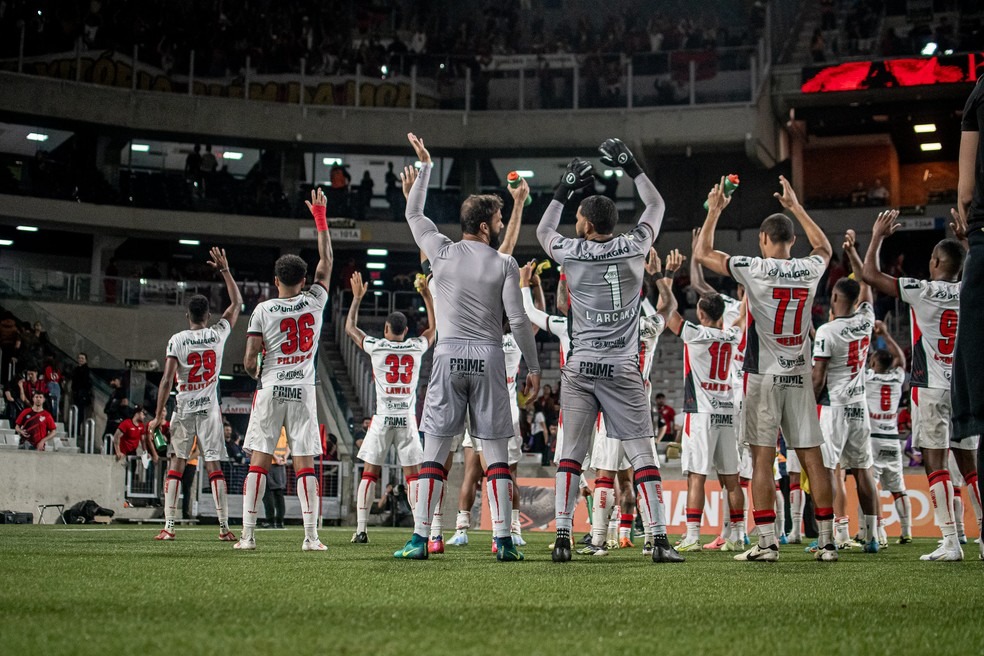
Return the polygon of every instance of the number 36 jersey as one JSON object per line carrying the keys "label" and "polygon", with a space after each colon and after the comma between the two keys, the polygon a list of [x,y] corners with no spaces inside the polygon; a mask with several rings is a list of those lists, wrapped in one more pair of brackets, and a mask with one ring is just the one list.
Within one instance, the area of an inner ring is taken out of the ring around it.
{"label": "number 36 jersey", "polygon": [[183,412],[192,412],[208,410],[217,406],[216,390],[226,340],[231,332],[231,326],[227,320],[221,318],[214,326],[196,330],[186,330],[173,335],[167,344],[166,357],[175,359],[177,363],[177,410]]}
{"label": "number 36 jersey", "polygon": [[275,385],[315,385],[316,356],[321,332],[323,312],[328,300],[328,291],[322,283],[315,283],[308,289],[293,297],[270,299],[259,304],[251,314],[246,335],[253,337],[260,336],[263,341],[263,356],[258,388],[271,387]]}
{"label": "number 36 jersey", "polygon": [[752,374],[810,375],[811,365],[808,336],[811,324],[813,300],[820,280],[827,267],[822,257],[812,255],[805,258],[782,259],[740,256],[731,257],[728,261],[728,269],[734,279],[745,286],[748,305],[747,330],[744,358],[744,371]]}
{"label": "number 36 jersey", "polygon": [[426,338],[419,337],[397,342],[366,336],[363,342],[363,350],[370,356],[375,384],[377,416],[409,416],[416,417],[416,393],[422,359],[429,346]]}

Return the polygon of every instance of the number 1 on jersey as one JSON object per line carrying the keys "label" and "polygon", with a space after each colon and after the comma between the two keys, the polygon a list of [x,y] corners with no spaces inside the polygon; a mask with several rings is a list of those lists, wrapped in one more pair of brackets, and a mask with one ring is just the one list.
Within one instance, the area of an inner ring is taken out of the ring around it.
{"label": "number 1 on jersey", "polygon": [[622,297],[621,282],[617,264],[612,263],[607,267],[604,279],[608,284],[610,288],[612,298],[613,310],[618,310],[622,308]]}

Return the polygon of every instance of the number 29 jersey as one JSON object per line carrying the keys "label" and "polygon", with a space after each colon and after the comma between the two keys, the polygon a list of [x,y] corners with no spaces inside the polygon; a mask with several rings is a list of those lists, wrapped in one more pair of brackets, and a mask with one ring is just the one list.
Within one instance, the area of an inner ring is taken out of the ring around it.
{"label": "number 29 jersey", "polygon": [[247,336],[260,336],[263,341],[263,358],[258,387],[263,388],[278,385],[314,385],[317,349],[322,327],[323,312],[328,300],[328,291],[322,283],[315,283],[308,289],[292,297],[271,299],[260,303],[254,310],[248,323]]}
{"label": "number 29 jersey", "polygon": [[175,359],[177,363],[176,377],[177,381],[177,410],[192,412],[208,410],[217,406],[217,384],[226,340],[231,332],[231,326],[227,320],[221,318],[215,325],[198,330],[187,330],[174,334],[167,344],[166,357]]}
{"label": "number 29 jersey", "polygon": [[744,358],[744,372],[756,374],[778,374],[801,375],[811,373],[811,364],[808,335],[811,324],[813,302],[817,287],[827,267],[822,257],[812,255],[805,258],[782,259],[740,256],[731,257],[728,262],[728,269],[735,280],[745,286],[748,307],[747,330]]}
{"label": "number 29 jersey", "polygon": [[912,360],[910,384],[914,387],[923,387],[949,390],[958,321],[960,288],[961,283],[957,282],[919,280],[911,278],[899,278],[897,282],[900,299],[910,305],[911,316]]}
{"label": "number 29 jersey", "polygon": [[367,336],[363,342],[363,350],[370,356],[375,384],[377,416],[411,416],[416,418],[416,397],[421,361],[429,346],[426,338],[419,337],[397,342]]}

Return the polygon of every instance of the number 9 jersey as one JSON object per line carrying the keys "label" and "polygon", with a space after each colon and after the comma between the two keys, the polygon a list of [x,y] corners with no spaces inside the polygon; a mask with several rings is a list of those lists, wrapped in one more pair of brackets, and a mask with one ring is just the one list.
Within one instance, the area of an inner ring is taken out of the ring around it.
{"label": "number 9 jersey", "polygon": [[960,288],[961,282],[929,281],[910,278],[898,278],[899,299],[910,304],[912,347],[911,386],[949,390],[958,320]]}
{"label": "number 9 jersey", "polygon": [[328,300],[328,292],[324,285],[317,282],[294,297],[270,299],[259,304],[251,314],[246,335],[253,337],[261,337],[263,341],[263,357],[258,389],[281,385],[314,385],[317,348],[322,326],[323,312]]}
{"label": "number 9 jersey", "polygon": [[224,319],[220,319],[214,326],[196,330],[187,330],[174,334],[167,344],[166,357],[175,359],[177,363],[176,379],[177,383],[176,409],[178,413],[204,411],[218,406],[216,394],[218,377],[220,371],[225,343],[231,331],[230,324]]}

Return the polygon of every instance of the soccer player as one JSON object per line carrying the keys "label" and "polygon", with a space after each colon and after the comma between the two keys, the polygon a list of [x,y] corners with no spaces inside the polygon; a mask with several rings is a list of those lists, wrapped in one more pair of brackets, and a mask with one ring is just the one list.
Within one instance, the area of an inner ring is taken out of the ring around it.
{"label": "soccer player", "polygon": [[792,258],[790,252],[795,239],[792,221],[781,212],[764,219],[759,234],[760,257],[732,256],[713,249],[714,235],[721,212],[731,200],[723,194],[724,179],[708,193],[708,213],[697,243],[695,256],[702,265],[722,275],[727,275],[744,285],[748,312],[744,368],[745,401],[742,416],[743,439],[749,445],[753,466],[752,494],[758,542],[735,559],[743,561],[777,561],[779,553],[776,530],[774,466],[777,436],[781,430],[789,446],[795,450],[810,479],[820,532],[817,560],[838,560],[832,534],[833,514],[832,493],[820,450],[823,440],[818,421],[810,377],[812,368],[809,353],[810,308],[817,288],[831,256],[831,243],[801,205],[788,181],[780,175],[782,192],[774,194],[783,207],[791,211],[806,233],[813,250],[807,258]]}
{"label": "soccer player", "polygon": [[367,521],[371,505],[375,498],[374,489],[382,470],[382,465],[391,446],[395,446],[408,484],[408,496],[411,507],[415,504],[419,470],[423,457],[416,420],[416,396],[421,363],[424,355],[434,342],[436,329],[432,297],[425,282],[417,286],[426,306],[428,326],[419,337],[406,339],[408,329],[406,316],[400,312],[391,313],[385,321],[382,339],[367,336],[358,326],[358,309],[369,285],[363,283],[361,273],[355,272],[350,280],[353,297],[345,325],[346,334],[364,351],[370,356],[376,389],[376,411],[357,456],[364,464],[357,500],[357,527],[351,541],[355,543],[368,543]]}
{"label": "soccer player", "polygon": [[[873,458],[873,475],[883,488],[892,494],[901,529],[898,545],[912,542],[911,532],[912,516],[911,503],[906,491],[903,472],[903,457],[898,428],[898,409],[905,377],[906,358],[902,349],[892,337],[882,321],[874,321],[874,336],[885,340],[887,348],[873,351],[869,358],[869,365],[865,373],[865,392],[871,428],[871,447]],[[887,546],[887,539],[884,533],[883,518],[880,517],[879,539],[881,546]]]}
{"label": "soccer player", "polygon": [[472,439],[483,439],[488,493],[498,561],[514,561],[524,559],[509,536],[514,482],[508,466],[509,438],[514,437],[502,346],[502,317],[504,311],[529,370],[524,393],[531,397],[539,390],[540,370],[531,325],[524,311],[519,287],[518,266],[513,258],[496,252],[502,226],[501,199],[491,195],[471,195],[461,206],[462,241],[453,243],[422,213],[433,162],[422,140],[412,133],[407,136],[422,166],[410,192],[406,216],[416,243],[429,260],[434,276],[432,283],[440,341],[435,348],[433,369],[423,412],[424,460],[420,473],[413,534],[404,547],[393,554],[398,558],[423,560],[428,558],[428,537],[436,505],[442,497],[446,463],[454,436],[463,432],[467,411]]}
{"label": "soccer player", "polygon": [[[870,287],[849,277],[841,277],[833,287],[830,304],[831,320],[817,329],[814,343],[812,376],[814,393],[820,408],[820,424],[825,441],[821,449],[835,495],[835,511],[839,516],[836,521],[835,543],[838,548],[850,548],[851,540],[848,525],[845,482],[838,466],[843,470],[851,469],[857,483],[858,498],[863,514],[864,552],[878,553],[878,496],[871,470],[873,465],[870,440],[870,430],[865,393],[865,366],[874,321],[873,298]],[[864,267],[855,247],[855,232],[848,229],[843,246],[856,275]],[[889,210],[881,214],[897,216],[897,211]]]}
{"label": "soccer player", "polygon": [[578,481],[599,410],[604,414],[609,436],[620,440],[634,472],[634,480],[641,502],[646,504],[654,537],[653,562],[680,562],[684,560],[667,541],[660,474],[653,450],[654,432],[638,361],[641,290],[646,259],[660,227],[665,209],[664,201],[624,143],[617,139],[607,139],[599,148],[604,163],[624,170],[633,180],[646,207],[636,226],[628,234],[613,235],[619,214],[613,201],[600,195],[586,197],[577,209],[576,238],[564,238],[557,230],[563,207],[575,191],[593,182],[591,165],[576,158],[570,162],[536,231],[542,248],[565,269],[569,291],[572,350],[562,372],[561,404],[565,423],[564,441],[556,476],[556,537],[551,558],[557,563],[571,560],[572,513],[578,494]]}
{"label": "soccer player", "polygon": [[314,283],[304,291],[308,264],[297,255],[284,254],[275,262],[275,282],[279,297],[262,302],[254,309],[248,324],[244,364],[247,373],[258,381],[243,449],[251,451],[250,464],[243,491],[243,530],[235,549],[252,550],[256,548],[254,534],[259,504],[264,495],[267,475],[281,430],[285,429],[289,440],[305,536],[301,549],[305,551],[327,551],[317,532],[317,513],[320,506],[320,487],[314,471],[314,457],[321,453],[315,390],[315,366],[324,310],[328,303],[328,285],[333,263],[332,244],[326,217],[326,199],[322,189],[311,191],[311,201],[305,201],[315,220],[319,260],[314,272]]}
{"label": "soccer player", "polygon": [[44,407],[46,399],[45,394],[39,390],[32,393],[32,406],[23,410],[17,417],[14,424],[14,431],[21,436],[21,448],[41,451],[46,450],[47,443],[53,438],[57,428],[54,418]]}
{"label": "soccer player", "polygon": [[222,418],[218,394],[218,384],[225,344],[238,319],[243,301],[239,288],[231,273],[225,250],[213,246],[208,264],[222,276],[230,302],[217,322],[209,327],[210,312],[208,298],[196,294],[188,300],[186,316],[190,327],[172,336],[167,344],[165,366],[158,392],[155,417],[149,422],[147,432],[151,437],[166,418],[166,406],[173,384],[177,381],[176,405],[170,421],[171,439],[171,452],[164,490],[165,525],[155,539],[165,541],[175,540],[175,527],[182,476],[192,452],[196,436],[205,463],[219,524],[219,539],[223,541],[237,541],[228,524],[227,486],[219,461],[225,450]]}
{"label": "soccer player", "polygon": [[[953,487],[947,464],[950,436],[951,404],[950,381],[959,313],[960,285],[959,278],[965,251],[957,239],[943,239],[935,246],[929,263],[930,279],[897,278],[881,271],[879,259],[881,246],[885,238],[893,234],[900,225],[895,222],[896,214],[881,213],[875,221],[871,242],[864,261],[864,281],[882,293],[909,303],[912,339],[911,396],[914,447],[921,449],[925,469],[928,476],[935,518],[944,538],[943,544],[933,552],[922,556],[921,560],[959,561],[963,559],[963,552],[957,538],[953,504]],[[976,439],[968,437],[962,442],[952,442],[957,460],[965,477],[976,470],[973,451],[963,446],[976,448]]]}

